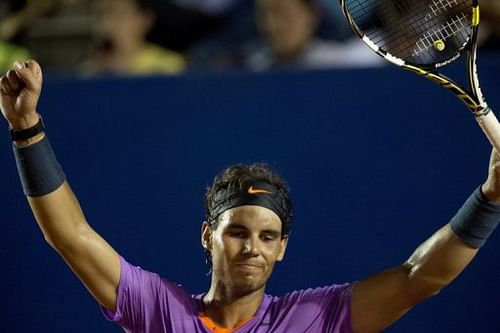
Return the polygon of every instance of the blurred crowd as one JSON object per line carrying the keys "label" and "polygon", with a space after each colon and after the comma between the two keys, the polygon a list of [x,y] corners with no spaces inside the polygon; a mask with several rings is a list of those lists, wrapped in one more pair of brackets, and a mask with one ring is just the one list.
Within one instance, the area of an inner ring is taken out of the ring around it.
{"label": "blurred crowd", "polygon": [[[188,71],[204,71],[241,70],[260,71],[291,68],[300,69],[369,67],[383,65],[383,61],[352,35],[336,0],[0,0],[0,72],[4,73],[14,60],[33,57],[42,63],[47,71],[84,75],[125,75],[176,74]],[[483,0],[481,4],[483,11],[480,42],[484,48],[500,49],[500,0]]]}

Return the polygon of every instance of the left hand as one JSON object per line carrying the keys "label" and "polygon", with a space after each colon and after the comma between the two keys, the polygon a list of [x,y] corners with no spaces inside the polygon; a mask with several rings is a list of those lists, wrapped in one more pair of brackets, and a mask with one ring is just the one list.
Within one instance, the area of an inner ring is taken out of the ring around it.
{"label": "left hand", "polygon": [[482,186],[482,192],[489,200],[500,204],[500,157],[498,153],[492,148],[489,165],[488,173],[488,177],[486,181]]}

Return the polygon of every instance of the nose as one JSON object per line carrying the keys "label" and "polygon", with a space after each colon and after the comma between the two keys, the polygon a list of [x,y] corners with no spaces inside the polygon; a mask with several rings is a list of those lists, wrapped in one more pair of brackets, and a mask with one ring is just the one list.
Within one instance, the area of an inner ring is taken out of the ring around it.
{"label": "nose", "polygon": [[251,257],[258,256],[259,252],[258,247],[258,242],[249,237],[245,241],[242,252],[243,255]]}

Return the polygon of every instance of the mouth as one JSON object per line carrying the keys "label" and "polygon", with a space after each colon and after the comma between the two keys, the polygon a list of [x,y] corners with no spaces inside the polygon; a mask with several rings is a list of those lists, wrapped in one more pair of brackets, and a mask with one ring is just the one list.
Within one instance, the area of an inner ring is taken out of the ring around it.
{"label": "mouth", "polygon": [[257,264],[247,263],[239,263],[234,265],[237,269],[244,270],[261,270],[262,268],[262,266]]}

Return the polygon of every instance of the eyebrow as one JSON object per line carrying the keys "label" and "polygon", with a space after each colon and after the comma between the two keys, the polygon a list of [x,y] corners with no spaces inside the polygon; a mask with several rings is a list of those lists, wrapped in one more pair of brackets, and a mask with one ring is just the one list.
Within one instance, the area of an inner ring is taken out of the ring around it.
{"label": "eyebrow", "polygon": [[232,223],[227,226],[228,229],[242,229],[247,230],[249,229],[245,227],[245,226],[234,223]]}

